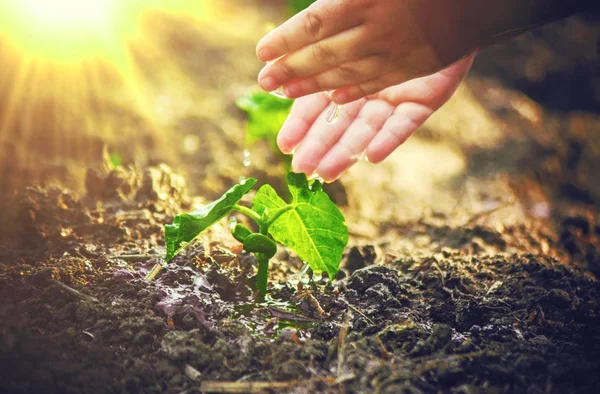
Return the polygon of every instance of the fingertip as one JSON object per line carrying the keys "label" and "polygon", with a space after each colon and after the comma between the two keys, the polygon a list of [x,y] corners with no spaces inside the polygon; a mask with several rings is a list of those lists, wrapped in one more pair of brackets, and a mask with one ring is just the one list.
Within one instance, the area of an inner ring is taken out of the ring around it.
{"label": "fingertip", "polygon": [[293,143],[290,139],[289,135],[290,134],[285,132],[284,128],[282,128],[282,129],[277,136],[276,142],[278,147],[282,153],[287,155],[292,153],[295,147]]}
{"label": "fingertip", "polygon": [[346,155],[340,154],[338,149],[332,148],[318,164],[315,171],[327,182],[333,182],[342,176],[353,165],[357,162],[357,159]]}
{"label": "fingertip", "polygon": [[366,149],[365,155],[368,162],[373,164],[377,164],[383,161],[387,156],[382,155],[382,154],[375,149],[373,149],[370,147]]}
{"label": "fingertip", "polygon": [[379,133],[369,144],[365,152],[365,155],[368,161],[373,164],[377,164],[383,161],[396,149],[406,141],[411,133],[406,133],[399,139],[395,139],[389,135],[389,131],[382,129]]}
{"label": "fingertip", "polygon": [[321,165],[317,166],[317,167],[315,171],[324,181],[324,182],[329,183],[333,182],[338,179],[345,170],[339,170],[328,167],[323,168]]}
{"label": "fingertip", "polygon": [[258,79],[258,83],[261,88],[267,92],[272,92],[278,89],[280,85],[274,77],[268,76],[265,77],[261,75],[259,75]]}
{"label": "fingertip", "polygon": [[323,176],[319,174],[319,175],[323,180],[324,183],[332,183],[339,179],[340,177],[341,176],[331,177]]}
{"label": "fingertip", "polygon": [[309,125],[305,122],[297,118],[290,114],[282,126],[277,136],[277,144],[282,153],[287,154],[291,154],[298,145],[303,139],[308,131]]}
{"label": "fingertip", "polygon": [[307,161],[305,157],[301,154],[296,153],[293,157],[291,165],[293,172],[299,173],[303,173],[309,176],[315,172],[316,165],[314,163]]}
{"label": "fingertip", "polygon": [[256,55],[259,60],[265,63],[273,60],[277,58],[275,51],[268,47],[264,46],[259,43],[257,46],[256,51]]}
{"label": "fingertip", "polygon": [[365,151],[365,155],[368,161],[373,164],[377,164],[381,162],[387,158],[397,147],[403,143],[403,141],[398,144],[394,143],[387,138],[381,138],[385,136],[385,133],[380,132],[370,143]]}
{"label": "fingertip", "polygon": [[364,97],[364,95],[357,93],[354,87],[345,88],[336,90],[330,94],[331,101],[339,105],[343,105],[355,101]]}

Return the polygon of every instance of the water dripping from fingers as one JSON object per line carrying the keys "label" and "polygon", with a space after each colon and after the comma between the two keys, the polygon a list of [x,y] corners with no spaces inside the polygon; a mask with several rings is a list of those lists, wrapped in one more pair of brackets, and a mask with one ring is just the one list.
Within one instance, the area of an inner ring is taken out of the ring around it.
{"label": "water dripping from fingers", "polygon": [[309,181],[315,180],[321,182],[319,183],[324,184],[325,182],[323,178],[316,172],[316,171],[312,173],[308,178]]}
{"label": "water dripping from fingers", "polygon": [[287,95],[286,95],[284,90],[283,87],[280,87],[275,90],[268,93],[271,94],[271,95],[282,99],[288,99]]}
{"label": "water dripping from fingers", "polygon": [[325,119],[327,124],[334,124],[337,120],[339,116],[341,105],[331,102],[327,108],[326,117]]}
{"label": "water dripping from fingers", "polygon": [[[252,163],[251,153],[248,149],[244,149],[242,163],[244,167],[248,168]],[[244,175],[240,175],[238,181],[242,184],[244,184],[247,179]]]}
{"label": "water dripping from fingers", "polygon": [[359,154],[353,156],[350,158],[356,162],[361,161],[369,162],[369,160],[366,154],[366,150],[364,151],[363,151]]}
{"label": "water dripping from fingers", "polygon": [[[339,116],[340,112],[342,106],[332,101],[331,101],[326,111],[326,117],[325,119],[327,124],[334,124],[337,120]],[[327,95],[331,98],[331,91],[327,91]]]}
{"label": "water dripping from fingers", "polygon": [[243,159],[242,163],[244,167],[249,167],[252,163],[251,154],[249,150],[247,149],[246,148],[243,152]]}

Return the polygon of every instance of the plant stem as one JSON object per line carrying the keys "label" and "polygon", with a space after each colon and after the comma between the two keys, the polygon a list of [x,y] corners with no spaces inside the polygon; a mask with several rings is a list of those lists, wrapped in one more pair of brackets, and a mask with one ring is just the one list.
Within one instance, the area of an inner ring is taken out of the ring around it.
{"label": "plant stem", "polygon": [[261,296],[264,297],[267,291],[268,275],[269,259],[264,254],[260,253],[255,253],[258,261],[258,271],[256,280],[256,284]]}
{"label": "plant stem", "polygon": [[261,227],[265,224],[264,223],[261,217],[258,213],[247,207],[237,204],[232,208],[235,210],[247,216],[254,221]]}
{"label": "plant stem", "polygon": [[165,254],[125,254],[121,255],[113,255],[108,257],[119,259],[126,261],[138,262],[139,261],[146,261],[155,258],[165,258]]}
{"label": "plant stem", "polygon": [[153,267],[147,274],[145,278],[147,281],[151,281],[161,272],[163,268],[161,263],[158,263],[153,266]]}

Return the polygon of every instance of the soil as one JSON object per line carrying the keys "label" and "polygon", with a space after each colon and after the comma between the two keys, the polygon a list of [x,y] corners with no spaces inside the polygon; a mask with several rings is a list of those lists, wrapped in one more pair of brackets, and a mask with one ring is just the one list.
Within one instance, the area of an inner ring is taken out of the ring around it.
{"label": "soil", "polygon": [[[195,393],[208,392],[347,393],[600,393],[600,180],[596,170],[600,162],[600,82],[596,44],[600,34],[599,19],[591,14],[576,16],[488,49],[480,55],[470,76],[453,99],[389,160],[377,166],[360,163],[340,181],[326,187],[346,216],[351,235],[338,277],[332,283],[318,275],[300,275],[303,263],[283,247],[273,259],[268,300],[259,303],[254,290],[256,261],[230,236],[225,222],[217,225],[166,265],[159,277],[150,283],[144,277],[164,252],[163,226],[176,215],[217,197],[243,174],[280,187],[284,168],[264,144],[251,147],[253,164],[248,170],[242,164],[244,116],[234,108],[235,96],[250,85],[260,66],[253,58],[253,45],[263,23],[281,21],[284,13],[275,1],[268,7],[247,1],[230,22],[240,29],[229,34],[226,23],[215,31],[214,25],[183,28],[182,20],[168,15],[157,16],[166,47],[178,44],[172,67],[182,79],[172,87],[188,105],[170,113],[167,122],[144,129],[152,138],[125,133],[108,138],[111,149],[144,139],[146,151],[123,154],[124,164],[115,168],[105,164],[101,147],[88,156],[59,150],[45,152],[62,170],[37,169],[26,159],[4,161],[0,248],[0,393]],[[27,139],[2,144],[15,158],[27,151]],[[213,74],[226,69],[229,80],[217,82],[198,71],[210,66]],[[147,80],[148,92],[159,90],[168,74]],[[137,110],[123,105],[119,112],[129,126]],[[88,129],[81,138],[101,138]],[[174,154],[159,149],[165,140]],[[238,24],[244,12],[247,25]],[[185,75],[193,86],[181,83]]]}

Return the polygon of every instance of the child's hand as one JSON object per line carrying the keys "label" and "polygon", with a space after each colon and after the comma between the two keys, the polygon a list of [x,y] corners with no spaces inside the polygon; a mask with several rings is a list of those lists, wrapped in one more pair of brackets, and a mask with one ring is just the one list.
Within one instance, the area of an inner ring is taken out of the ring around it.
{"label": "child's hand", "polygon": [[348,169],[365,153],[369,161],[376,163],[383,160],[409,137],[429,116],[446,102],[454,92],[470,68],[474,55],[469,57],[440,72],[385,89],[379,93],[343,106],[336,122],[332,124],[326,124],[325,113],[331,102],[326,94],[320,93],[298,99],[294,104],[290,114],[279,134],[277,142],[283,153],[294,153],[292,164],[293,171],[311,175],[314,171],[326,181],[332,181],[338,178]]}
{"label": "child's hand", "polygon": [[435,0],[319,0],[311,6],[265,36],[257,45],[257,55],[263,62],[270,62],[258,76],[260,86],[269,92],[283,86],[288,98],[295,98],[322,91],[333,91],[332,100],[342,105],[417,77],[432,74],[455,62],[472,51],[471,43],[462,40],[458,19],[462,11],[455,1]]}

